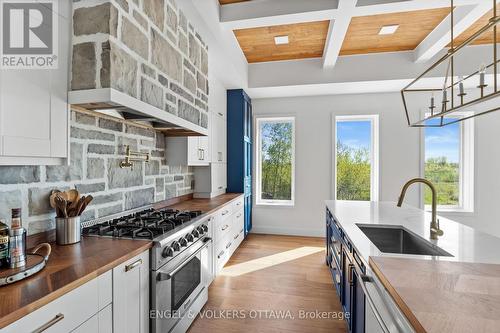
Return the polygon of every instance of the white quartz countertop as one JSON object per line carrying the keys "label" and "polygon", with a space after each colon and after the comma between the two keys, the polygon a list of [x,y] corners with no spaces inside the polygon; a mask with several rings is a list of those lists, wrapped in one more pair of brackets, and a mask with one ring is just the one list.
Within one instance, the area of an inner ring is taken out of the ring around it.
{"label": "white quartz countertop", "polygon": [[[430,228],[431,214],[405,204],[401,209],[397,207],[395,202],[372,202],[350,201],[336,201],[332,200],[325,203],[350,240],[360,256],[368,263],[370,256],[388,256],[423,259],[479,263],[487,263],[500,264],[500,238],[484,233],[449,219],[438,216],[440,223],[440,227],[445,233],[437,240],[430,240]],[[402,226],[427,240],[453,255],[453,257],[444,257],[383,253],[377,249],[356,224],[389,225]]]}

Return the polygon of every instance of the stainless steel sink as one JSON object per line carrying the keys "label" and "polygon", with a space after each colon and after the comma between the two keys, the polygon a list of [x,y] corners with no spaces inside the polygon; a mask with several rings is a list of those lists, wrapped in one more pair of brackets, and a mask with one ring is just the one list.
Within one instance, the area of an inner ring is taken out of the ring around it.
{"label": "stainless steel sink", "polygon": [[386,225],[376,225],[356,224],[361,230],[380,251],[386,253],[392,253],[416,255],[441,256],[452,256],[451,254],[438,247],[421,237],[408,230],[402,226]]}

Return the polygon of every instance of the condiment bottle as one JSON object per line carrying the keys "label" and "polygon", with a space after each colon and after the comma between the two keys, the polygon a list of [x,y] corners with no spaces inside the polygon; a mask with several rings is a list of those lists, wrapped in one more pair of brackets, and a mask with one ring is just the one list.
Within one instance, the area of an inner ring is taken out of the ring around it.
{"label": "condiment bottle", "polygon": [[9,266],[9,227],[4,223],[0,219],[0,268],[8,268]]}
{"label": "condiment bottle", "polygon": [[25,266],[26,262],[26,230],[22,227],[21,214],[21,208],[12,209],[12,217],[11,228],[9,234],[9,241],[10,263],[10,268],[17,268]]}

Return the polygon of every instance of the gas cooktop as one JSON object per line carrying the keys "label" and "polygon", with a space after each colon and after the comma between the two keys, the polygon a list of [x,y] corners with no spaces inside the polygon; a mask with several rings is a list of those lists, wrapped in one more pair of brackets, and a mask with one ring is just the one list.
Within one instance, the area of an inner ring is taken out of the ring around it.
{"label": "gas cooktop", "polygon": [[81,230],[83,235],[94,236],[99,236],[134,239],[147,239],[152,240],[169,232],[203,214],[203,211],[182,211],[171,209],[163,209],[157,210],[150,208],[141,211],[85,227]]}

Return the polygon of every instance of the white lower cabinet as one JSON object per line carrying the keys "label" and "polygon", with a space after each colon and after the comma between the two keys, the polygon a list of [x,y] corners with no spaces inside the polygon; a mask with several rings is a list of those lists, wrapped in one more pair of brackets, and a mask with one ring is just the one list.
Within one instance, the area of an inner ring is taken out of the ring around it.
{"label": "white lower cabinet", "polygon": [[113,331],[121,333],[144,333],[149,332],[149,252],[147,251],[139,255],[118,266],[113,269]]}
{"label": "white lower cabinet", "polygon": [[214,252],[213,260],[214,264],[214,276],[219,275],[225,265],[234,253],[244,239],[244,220],[243,197],[241,197],[236,200],[220,208],[218,211],[214,213],[213,226]]}
{"label": "white lower cabinet", "polygon": [[118,332],[149,333],[149,250],[141,254],[71,291],[27,315],[6,327],[0,330],[1,333],[16,333],[33,332],[56,333],[109,333]]}

